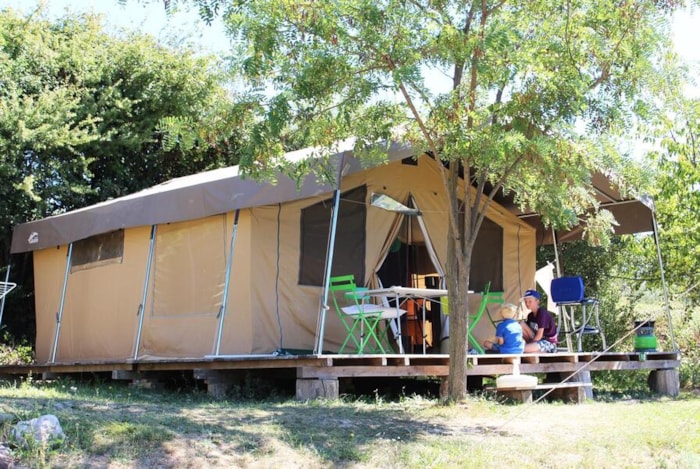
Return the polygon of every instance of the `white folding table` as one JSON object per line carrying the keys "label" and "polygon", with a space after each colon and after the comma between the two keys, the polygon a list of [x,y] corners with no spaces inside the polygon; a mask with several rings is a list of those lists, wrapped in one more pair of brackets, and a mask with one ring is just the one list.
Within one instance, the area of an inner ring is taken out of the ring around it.
{"label": "white folding table", "polygon": [[[395,298],[395,306],[397,313],[397,328],[396,339],[398,343],[400,353],[404,353],[401,335],[400,310],[400,299],[422,299],[437,302],[442,297],[446,297],[449,292],[445,289],[438,289],[418,288],[398,286],[392,286],[378,289],[370,289],[362,292],[364,295],[381,298]],[[426,352],[426,337],[424,329],[422,335],[422,349],[424,355]],[[423,328],[425,327],[425,301],[422,306],[422,314]]]}

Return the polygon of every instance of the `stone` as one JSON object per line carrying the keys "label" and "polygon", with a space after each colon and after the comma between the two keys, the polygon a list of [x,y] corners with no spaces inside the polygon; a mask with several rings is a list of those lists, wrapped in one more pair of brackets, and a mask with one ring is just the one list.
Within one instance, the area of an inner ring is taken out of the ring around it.
{"label": "stone", "polygon": [[12,469],[15,467],[14,462],[14,458],[9,448],[1,444],[0,445],[0,469]]}
{"label": "stone", "polygon": [[65,438],[63,431],[57,417],[53,415],[49,414],[31,420],[18,422],[14,427],[11,434],[14,442],[21,447],[29,447],[37,444],[46,447],[62,443]]}

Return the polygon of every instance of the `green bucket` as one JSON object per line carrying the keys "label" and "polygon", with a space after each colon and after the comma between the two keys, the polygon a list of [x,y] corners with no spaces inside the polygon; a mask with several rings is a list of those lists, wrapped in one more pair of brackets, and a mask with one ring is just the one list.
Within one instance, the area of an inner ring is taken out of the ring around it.
{"label": "green bucket", "polygon": [[658,345],[656,336],[654,334],[654,321],[635,321],[635,327],[636,335],[634,343],[635,351],[640,352],[651,352],[656,351]]}

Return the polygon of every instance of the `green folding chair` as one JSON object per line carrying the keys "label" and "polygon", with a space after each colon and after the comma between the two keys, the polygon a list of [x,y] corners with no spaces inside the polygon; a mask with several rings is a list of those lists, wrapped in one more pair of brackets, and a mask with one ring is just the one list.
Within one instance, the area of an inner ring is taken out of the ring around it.
{"label": "green folding chair", "polygon": [[[384,307],[370,302],[370,298],[363,293],[368,289],[361,287],[357,287],[353,275],[345,275],[341,276],[331,277],[329,289],[337,313],[346,331],[346,337],[338,352],[342,354],[347,346],[354,346],[357,354],[370,353],[386,354],[392,348],[388,342],[388,329],[383,322],[397,318],[397,309],[392,307]],[[399,316],[405,314],[405,310],[399,310]]]}
{"label": "green folding chair", "polygon": [[[483,315],[488,309],[489,304],[504,304],[503,292],[496,292],[490,291],[490,281],[485,286],[484,290],[481,294],[482,298],[478,309],[475,314],[470,314],[469,318],[467,334],[468,340],[472,345],[480,354],[484,354],[484,349],[473,334],[474,329]],[[449,305],[446,297],[441,297],[441,310],[446,314],[449,310]],[[491,318],[490,312],[488,317]]]}
{"label": "green folding chair", "polygon": [[[474,336],[473,331],[486,310],[488,310],[488,304],[504,304],[503,292],[498,292],[490,291],[490,281],[485,286],[479,307],[476,314],[469,316],[468,338],[474,347],[479,353],[484,354],[484,349]],[[489,312],[489,318],[493,324],[493,320]]]}

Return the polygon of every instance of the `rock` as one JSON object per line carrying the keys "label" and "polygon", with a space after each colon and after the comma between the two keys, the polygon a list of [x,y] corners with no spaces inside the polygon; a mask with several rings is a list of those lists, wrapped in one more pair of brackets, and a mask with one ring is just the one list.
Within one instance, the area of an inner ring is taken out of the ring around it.
{"label": "rock", "polygon": [[14,459],[11,452],[9,448],[1,444],[0,445],[0,469],[10,469],[14,468]]}
{"label": "rock", "polygon": [[34,444],[38,444],[42,446],[51,446],[62,443],[66,437],[56,416],[49,414],[27,421],[21,421],[16,424],[12,430],[11,436],[16,444],[21,447],[28,447]]}
{"label": "rock", "polygon": [[12,414],[1,412],[0,413],[0,426],[6,423],[10,423],[14,421],[16,417]]}

